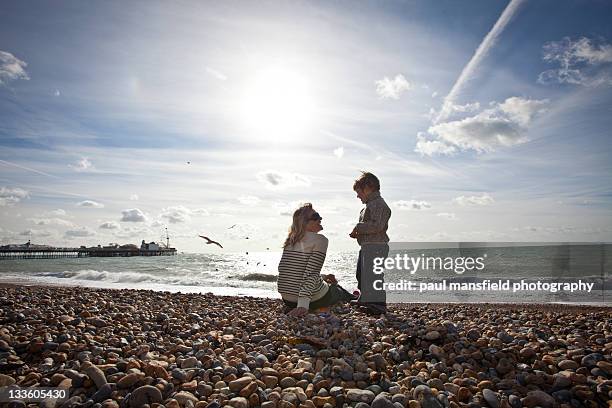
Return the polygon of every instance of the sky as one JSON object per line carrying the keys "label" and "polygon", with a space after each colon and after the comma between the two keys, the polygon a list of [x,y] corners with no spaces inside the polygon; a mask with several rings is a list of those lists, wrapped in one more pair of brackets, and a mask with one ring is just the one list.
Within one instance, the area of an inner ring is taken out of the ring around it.
{"label": "sky", "polygon": [[[348,1],[176,2],[132,1],[5,2],[0,8],[0,243],[31,243],[71,246],[159,241],[168,228],[172,246],[183,252],[223,252],[279,250],[290,226],[292,211],[309,201],[322,216],[330,251],[358,250],[356,242],[348,237],[362,207],[351,186],[362,170],[374,172],[381,180],[381,193],[393,211],[388,233],[392,241],[612,241],[612,3],[605,1],[448,1]],[[222,242],[224,249],[203,245],[200,233]]]}

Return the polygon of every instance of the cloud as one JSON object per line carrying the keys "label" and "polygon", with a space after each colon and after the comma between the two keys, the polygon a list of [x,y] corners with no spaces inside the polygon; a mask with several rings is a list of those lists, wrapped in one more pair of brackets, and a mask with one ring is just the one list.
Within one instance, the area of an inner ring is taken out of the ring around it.
{"label": "cloud", "polygon": [[173,206],[169,207],[163,209],[160,215],[161,218],[165,218],[170,224],[182,223],[191,221],[191,216],[208,216],[209,212],[205,209],[202,208],[194,209],[193,210],[181,205],[177,206]]}
{"label": "cloud", "polygon": [[64,238],[69,239],[87,237],[95,236],[96,232],[86,227],[81,227],[79,228],[65,231]]}
{"label": "cloud", "polygon": [[191,220],[190,216],[192,212],[187,208],[183,206],[174,206],[172,207],[164,208],[160,216],[168,220],[171,224],[182,223],[187,222]]}
{"label": "cloud", "polygon": [[456,197],[453,201],[458,204],[462,206],[485,206],[494,203],[493,197],[487,193],[483,193],[482,195],[478,196],[463,196]]}
{"label": "cloud", "polygon": [[97,228],[110,230],[119,229],[120,227],[119,223],[118,223],[114,221],[108,221],[103,223]]}
{"label": "cloud", "polygon": [[129,200],[132,201],[138,201],[139,199],[139,198],[138,194],[132,194],[131,196],[130,194]]}
{"label": "cloud", "polygon": [[344,156],[345,150],[344,152],[344,147],[341,146],[333,150],[333,154],[338,158],[342,158]]}
{"label": "cloud", "polygon": [[96,202],[97,201],[87,200],[83,200],[85,201],[78,202],[76,205],[80,207],[93,208],[104,208],[104,204]]}
{"label": "cloud", "polygon": [[557,63],[559,67],[541,72],[538,77],[538,83],[547,84],[557,83],[589,86],[606,85],[612,85],[612,73],[609,65],[612,61],[612,45],[606,43],[594,44],[592,39],[582,37],[574,41],[570,37],[566,37],[559,41],[548,42],[543,45],[543,60],[549,63]]}
{"label": "cloud", "polygon": [[279,215],[284,216],[292,216],[295,210],[299,208],[303,203],[303,202],[298,201],[286,202],[278,201],[272,204],[272,206],[277,210]]}
{"label": "cloud", "polygon": [[66,215],[66,211],[62,209],[57,209],[49,211],[48,211],[42,214],[45,216],[64,216]]}
{"label": "cloud", "polygon": [[419,153],[423,156],[446,155],[451,155],[456,152],[456,148],[438,140],[428,140],[425,133],[419,132],[417,135],[417,143],[414,151]]}
{"label": "cloud", "polygon": [[122,217],[120,221],[125,222],[146,222],[147,218],[143,212],[139,209],[137,208],[133,208],[135,209],[127,209],[122,211]]}
{"label": "cloud", "polygon": [[28,229],[19,233],[18,235],[23,236],[30,236],[33,238],[39,238],[48,237],[54,234],[51,231],[47,230]]}
{"label": "cloud", "polygon": [[16,204],[22,200],[29,197],[29,192],[20,188],[16,188],[0,187],[0,207],[5,206],[12,206]]}
{"label": "cloud", "polygon": [[400,200],[392,203],[392,205],[401,210],[426,210],[431,208],[431,204],[425,201],[409,200]]}
{"label": "cloud", "polygon": [[447,119],[449,114],[452,113],[451,109],[454,104],[457,97],[463,89],[466,84],[472,79],[478,67],[493,47],[499,37],[516,13],[524,0],[511,0],[502,13],[491,30],[487,34],[480,44],[472,57],[468,63],[463,69],[457,80],[444,100],[443,106],[439,114],[434,123],[438,123]]}
{"label": "cloud", "polygon": [[457,218],[455,213],[441,212],[439,213],[437,213],[436,216],[448,219],[449,220],[456,220]]}
{"label": "cloud", "polygon": [[74,170],[78,172],[83,172],[90,171],[94,169],[94,167],[91,161],[87,158],[83,157],[78,161],[76,165],[69,164],[68,166]]}
{"label": "cloud", "polygon": [[239,196],[237,199],[241,204],[249,206],[254,206],[260,203],[261,199],[255,196],[247,195],[249,196]]}
{"label": "cloud", "polygon": [[29,218],[28,221],[32,222],[36,225],[42,226],[43,225],[54,225],[71,227],[75,225],[71,222],[60,218]]}
{"label": "cloud", "polygon": [[201,208],[195,208],[197,209],[192,209],[190,210],[192,215],[199,216],[209,216],[210,214],[210,213],[207,209]]}
{"label": "cloud", "polygon": [[206,67],[205,69],[208,74],[219,80],[224,81],[228,79],[228,77],[224,74],[217,70],[210,67]]}
{"label": "cloud", "polygon": [[112,235],[118,238],[125,239],[139,237],[137,238],[141,239],[145,237],[151,235],[151,230],[145,227],[127,227],[115,231]]}
{"label": "cloud", "polygon": [[[480,108],[480,102],[473,102],[471,103],[467,103],[462,105],[460,104],[449,104],[447,108],[448,112],[446,116],[447,119],[455,115],[469,113],[478,111]],[[432,120],[437,113],[434,109],[430,109],[430,116]]]}
{"label": "cloud", "polygon": [[430,127],[426,133],[420,131],[417,135],[417,143],[414,150],[424,156],[431,156],[436,154],[451,155],[458,151],[473,150],[479,153],[490,152],[500,147],[508,147],[529,141],[527,134],[529,126],[534,118],[545,111],[549,100],[535,100],[518,97],[511,97],[500,103],[492,103],[490,107],[475,115],[462,119],[437,124]]}
{"label": "cloud", "polygon": [[376,92],[380,98],[399,99],[402,93],[406,91],[411,89],[411,85],[406,79],[403,75],[399,74],[392,79],[385,77],[382,79],[375,81],[376,88]]}
{"label": "cloud", "polygon": [[290,173],[273,170],[267,170],[257,173],[257,179],[267,188],[273,190],[277,190],[294,187],[305,186],[311,186],[311,181],[307,176],[295,173]]}
{"label": "cloud", "polygon": [[8,82],[19,79],[28,80],[30,79],[25,69],[27,63],[19,59],[12,54],[4,51],[0,51],[0,85],[4,85],[8,84]]}

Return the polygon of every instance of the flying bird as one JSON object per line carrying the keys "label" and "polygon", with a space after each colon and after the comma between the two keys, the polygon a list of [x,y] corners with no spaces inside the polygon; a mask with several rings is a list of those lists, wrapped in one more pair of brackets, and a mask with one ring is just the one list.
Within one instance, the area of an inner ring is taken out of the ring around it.
{"label": "flying bird", "polygon": [[220,247],[220,248],[224,248],[223,247],[219,242],[214,241],[209,238],[205,236],[199,235],[199,236],[207,241],[206,244],[214,244]]}

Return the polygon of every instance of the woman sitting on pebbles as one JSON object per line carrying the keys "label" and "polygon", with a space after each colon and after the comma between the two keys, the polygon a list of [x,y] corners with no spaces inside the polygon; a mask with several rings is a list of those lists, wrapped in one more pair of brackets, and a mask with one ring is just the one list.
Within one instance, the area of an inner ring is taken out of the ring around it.
{"label": "woman sitting on pebbles", "polygon": [[321,223],[322,217],[312,208],[312,204],[306,203],[294,212],[292,222],[279,265],[278,290],[285,304],[293,309],[287,314],[294,316],[303,316],[309,311],[324,311],[330,306],[343,301],[354,300],[353,296],[338,285],[333,274],[322,276],[320,274],[326,255],[328,244],[328,239],[318,232],[323,229]]}

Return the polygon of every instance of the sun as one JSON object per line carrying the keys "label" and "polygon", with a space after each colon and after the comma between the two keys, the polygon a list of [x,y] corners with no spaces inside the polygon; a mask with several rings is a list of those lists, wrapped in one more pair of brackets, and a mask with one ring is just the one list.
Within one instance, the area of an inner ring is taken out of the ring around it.
{"label": "sun", "polygon": [[282,67],[274,66],[259,71],[245,88],[245,92],[242,101],[242,109],[243,123],[251,134],[259,138],[277,138],[285,136],[295,136],[306,133],[311,126],[313,121],[314,104],[311,92],[311,87],[306,77],[294,71]]}

